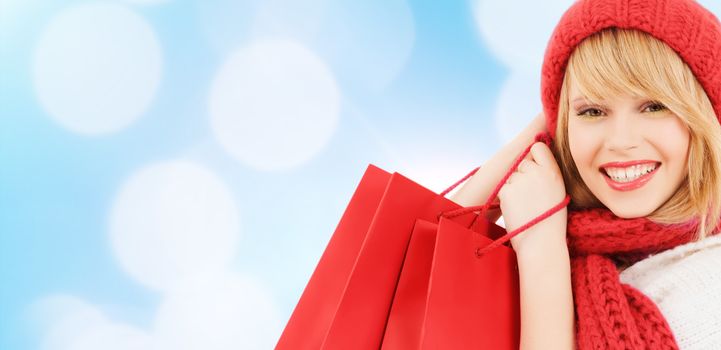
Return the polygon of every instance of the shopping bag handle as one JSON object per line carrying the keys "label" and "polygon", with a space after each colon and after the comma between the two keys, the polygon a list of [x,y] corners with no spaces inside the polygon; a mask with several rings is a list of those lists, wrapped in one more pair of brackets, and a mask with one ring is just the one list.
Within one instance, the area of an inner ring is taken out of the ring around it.
{"label": "shopping bag handle", "polygon": [[[544,142],[549,148],[552,138],[548,132],[541,132],[536,135],[532,144],[528,146],[516,159],[510,168],[496,186],[483,205],[466,207],[440,213],[438,219],[442,217],[450,218],[480,210],[479,216],[483,214],[490,209],[500,207],[499,203],[494,202],[498,193],[507,180],[517,168],[520,163],[530,151],[533,145],[537,142]],[[566,207],[570,201],[570,196],[566,195],[564,199],[556,205],[520,227],[495,240],[487,246],[481,248],[477,248],[475,252],[476,256],[480,258],[489,251],[505,243],[514,237],[562,209]],[[439,194],[444,196],[477,172],[480,167],[477,167],[468,174],[445,190]]]}

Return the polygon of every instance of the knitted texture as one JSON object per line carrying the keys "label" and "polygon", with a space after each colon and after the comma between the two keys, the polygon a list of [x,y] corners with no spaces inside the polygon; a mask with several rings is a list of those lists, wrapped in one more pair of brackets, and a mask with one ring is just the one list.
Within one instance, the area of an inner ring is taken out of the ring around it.
{"label": "knitted texture", "polygon": [[618,271],[612,257],[627,262],[634,262],[650,255],[693,240],[699,221],[673,225],[657,224],[645,218],[624,219],[616,216],[607,209],[595,208],[569,212],[567,239],[571,256],[571,269],[576,318],[576,340],[579,349],[678,349],[674,337],[663,315],[652,301],[635,288],[620,283]]}
{"label": "knitted texture", "polygon": [[555,139],[560,90],[569,58],[575,47],[585,38],[597,32],[610,27],[641,30],[668,44],[690,68],[708,95],[717,116],[721,116],[721,23],[714,15],[693,0],[581,0],[576,2],[566,11],[553,31],[545,52],[541,81],[541,95],[548,130]]}

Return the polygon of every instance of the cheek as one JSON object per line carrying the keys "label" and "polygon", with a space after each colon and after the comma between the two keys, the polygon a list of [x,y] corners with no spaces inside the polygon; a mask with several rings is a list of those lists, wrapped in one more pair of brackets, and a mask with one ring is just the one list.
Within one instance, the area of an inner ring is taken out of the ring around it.
{"label": "cheek", "polygon": [[687,159],[690,141],[690,134],[681,120],[676,118],[659,125],[656,125],[649,130],[654,130],[653,136],[655,139],[655,144],[662,149],[669,161],[673,161],[678,166],[685,168]]}
{"label": "cheek", "polygon": [[589,133],[579,129],[571,124],[569,127],[568,139],[570,152],[577,167],[580,172],[584,172],[588,167],[592,166],[596,146],[593,137],[589,137]]}

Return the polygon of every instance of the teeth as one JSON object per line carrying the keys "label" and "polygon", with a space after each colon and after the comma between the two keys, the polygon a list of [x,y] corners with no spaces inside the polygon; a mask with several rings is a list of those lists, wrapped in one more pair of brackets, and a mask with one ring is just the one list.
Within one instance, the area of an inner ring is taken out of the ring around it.
{"label": "teeth", "polygon": [[654,170],[658,165],[655,164],[651,165],[637,165],[625,168],[604,168],[609,177],[618,182],[629,182],[634,180]]}

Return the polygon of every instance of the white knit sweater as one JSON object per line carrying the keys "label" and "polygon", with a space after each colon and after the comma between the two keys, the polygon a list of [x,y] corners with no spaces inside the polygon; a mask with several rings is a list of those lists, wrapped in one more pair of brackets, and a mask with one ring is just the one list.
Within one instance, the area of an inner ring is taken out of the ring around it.
{"label": "white knit sweater", "polygon": [[688,243],[649,257],[636,263],[620,273],[621,282],[633,286],[654,301],[667,320],[681,350],[721,349],[721,233],[697,242]]}

